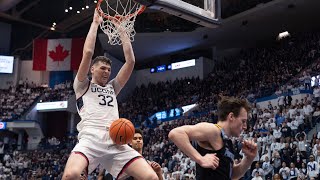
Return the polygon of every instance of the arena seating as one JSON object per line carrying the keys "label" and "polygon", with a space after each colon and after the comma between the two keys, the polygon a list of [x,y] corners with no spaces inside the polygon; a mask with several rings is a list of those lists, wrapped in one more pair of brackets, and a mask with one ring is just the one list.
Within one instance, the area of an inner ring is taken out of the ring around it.
{"label": "arena seating", "polygon": [[[177,80],[173,82],[162,82],[155,84],[149,84],[136,89],[133,94],[134,99],[129,99],[119,104],[120,113],[122,117],[126,117],[133,120],[136,124],[140,124],[148,117],[155,112],[169,109],[190,103],[199,102],[201,108],[189,116],[163,123],[155,128],[140,126],[144,131],[144,149],[143,154],[146,159],[153,160],[161,164],[164,174],[164,179],[194,179],[195,169],[195,163],[180,152],[168,139],[168,134],[170,130],[176,127],[188,124],[195,124],[201,122],[216,122],[217,118],[215,111],[217,102],[223,95],[232,95],[245,98],[255,98],[273,94],[289,81],[293,83],[293,87],[309,88],[304,80],[309,73],[316,74],[319,70],[319,34],[307,34],[294,38],[285,40],[268,48],[246,50],[235,58],[228,59],[218,63],[212,73],[206,79],[188,78]],[[252,179],[255,175],[266,179],[275,173],[279,173],[282,177],[289,176],[287,172],[292,163],[298,168],[299,176],[307,176],[306,165],[309,161],[309,155],[313,154],[318,164],[320,160],[319,145],[320,134],[316,134],[310,139],[306,139],[306,130],[313,128],[318,121],[320,113],[319,102],[320,92],[317,88],[310,87],[314,92],[314,96],[293,102],[285,102],[282,109],[271,106],[264,108],[259,107],[254,104],[250,116],[247,131],[243,133],[239,139],[234,139],[237,162],[242,158],[240,138],[252,139],[259,144],[259,154],[255,160],[256,166],[249,170],[243,179]],[[30,151],[17,151],[14,144],[6,138],[0,138],[0,179],[21,179],[41,178],[48,179],[55,178],[60,179],[67,158],[76,141],[75,137],[71,137],[57,141],[47,137],[41,143],[38,150]],[[44,92],[46,101],[55,100],[62,100],[72,94],[71,86],[58,87],[51,90],[47,88],[23,86],[1,91],[1,117],[6,120],[12,118],[12,113],[4,115],[4,111],[20,109],[13,104],[17,100],[15,96],[13,101],[2,100],[6,97],[10,97],[14,89],[20,93],[19,102],[25,102],[26,108]],[[95,179],[96,173],[92,173],[89,177]],[[287,163],[281,168],[281,162]],[[56,96],[62,92],[63,96]],[[21,114],[25,109],[21,107]]]}

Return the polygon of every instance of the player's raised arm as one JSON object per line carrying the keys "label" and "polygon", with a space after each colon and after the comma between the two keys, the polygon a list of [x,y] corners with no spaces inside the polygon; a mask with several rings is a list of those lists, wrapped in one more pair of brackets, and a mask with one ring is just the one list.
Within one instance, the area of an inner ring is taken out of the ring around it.
{"label": "player's raised arm", "polygon": [[176,146],[189,157],[201,166],[206,168],[210,168],[215,169],[218,167],[219,163],[219,158],[214,155],[216,154],[208,154],[204,156],[203,156],[194,148],[190,142],[190,141],[194,140],[195,141],[206,142],[211,143],[215,138],[216,137],[220,136],[219,129],[212,124],[210,123],[199,123],[195,125],[187,125],[176,128],[170,131],[169,135],[169,139],[173,141]]}
{"label": "player's raised arm", "polygon": [[124,64],[118,73],[116,77],[116,79],[120,86],[123,87],[129,79],[131,75],[134,68],[135,62],[135,58],[131,42],[130,41],[129,37],[124,29],[119,24],[118,26],[118,30],[120,31],[120,35],[122,43],[123,50],[125,59],[125,63]]}
{"label": "player's raised arm", "polygon": [[78,81],[82,82],[83,81],[87,78],[87,75],[89,71],[93,54],[94,54],[95,44],[96,42],[97,30],[99,26],[99,25],[102,21],[102,19],[98,14],[97,10],[96,9],[93,18],[93,22],[92,22],[88,33],[84,44],[82,60],[81,61],[78,72],[76,78],[77,76]]}

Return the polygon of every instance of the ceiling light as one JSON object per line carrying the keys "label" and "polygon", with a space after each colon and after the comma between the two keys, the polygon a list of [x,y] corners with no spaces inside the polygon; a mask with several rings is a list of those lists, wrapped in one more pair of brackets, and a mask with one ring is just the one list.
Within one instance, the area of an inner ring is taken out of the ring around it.
{"label": "ceiling light", "polygon": [[86,8],[82,7],[82,11],[83,10]]}
{"label": "ceiling light", "polygon": [[53,23],[54,27],[56,24],[54,21]]}
{"label": "ceiling light", "polygon": [[86,5],[86,9],[90,8],[88,7],[90,6]]}
{"label": "ceiling light", "polygon": [[68,12],[68,9],[65,9],[65,12]]}
{"label": "ceiling light", "polygon": [[277,38],[279,40],[287,37],[290,36],[289,32],[287,31],[286,31],[279,33],[279,34]]}
{"label": "ceiling light", "polygon": [[78,15],[80,12],[81,11],[77,11]]}
{"label": "ceiling light", "polygon": [[54,31],[56,29],[53,27],[51,27],[50,30]]}
{"label": "ceiling light", "polygon": [[71,10],[74,8],[70,7],[68,8]]}
{"label": "ceiling light", "polygon": [[97,3],[97,1],[95,0],[94,3]]}

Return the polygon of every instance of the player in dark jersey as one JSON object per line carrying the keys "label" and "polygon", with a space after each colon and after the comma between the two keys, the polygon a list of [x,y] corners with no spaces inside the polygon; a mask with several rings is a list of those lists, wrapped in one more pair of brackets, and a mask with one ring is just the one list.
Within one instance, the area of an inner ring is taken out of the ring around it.
{"label": "player in dark jersey", "polygon": [[[187,125],[176,128],[170,131],[169,137],[178,147],[184,153],[197,163],[196,172],[196,180],[202,180],[217,179],[221,180],[240,179],[245,173],[251,165],[252,162],[257,153],[257,145],[253,141],[245,140],[242,143],[242,150],[245,156],[244,157],[239,164],[234,164],[234,155],[232,143],[230,139],[232,137],[239,137],[243,129],[247,129],[247,122],[248,112],[250,108],[247,101],[231,97],[225,97],[218,103],[218,117],[219,119],[217,124],[205,123],[205,122],[194,125]],[[190,141],[197,141],[197,148],[193,147]]]}
{"label": "player in dark jersey", "polygon": [[[132,148],[138,152],[138,153],[142,155],[143,145],[144,145],[143,140],[143,133],[141,129],[135,129],[135,133],[132,142],[130,144]],[[160,180],[164,179],[163,178],[162,175],[162,171],[161,167],[158,163],[153,161],[149,161],[147,160],[148,163],[156,173],[159,179]]]}

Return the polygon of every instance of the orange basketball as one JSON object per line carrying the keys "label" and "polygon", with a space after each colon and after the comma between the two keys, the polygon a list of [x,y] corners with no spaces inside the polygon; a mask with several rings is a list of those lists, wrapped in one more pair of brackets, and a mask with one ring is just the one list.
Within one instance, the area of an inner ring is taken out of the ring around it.
{"label": "orange basketball", "polygon": [[134,125],[132,124],[130,120],[124,118],[120,118],[112,123],[110,127],[109,134],[114,143],[120,145],[127,144],[131,142],[133,138],[135,131]]}

